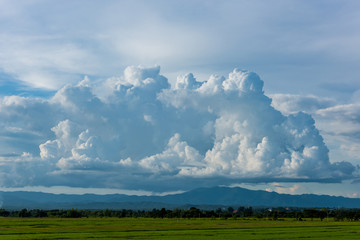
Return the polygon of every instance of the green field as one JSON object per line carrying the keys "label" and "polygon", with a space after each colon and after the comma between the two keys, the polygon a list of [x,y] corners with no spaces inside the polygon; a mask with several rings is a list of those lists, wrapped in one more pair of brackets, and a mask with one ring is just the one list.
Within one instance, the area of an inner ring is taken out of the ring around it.
{"label": "green field", "polygon": [[283,221],[269,221],[253,219],[245,220],[232,220],[188,219],[162,219],[140,218],[90,218],[72,219],[50,218],[37,219],[33,218],[0,218],[0,239],[90,239],[94,238],[109,239],[221,239],[225,240],[230,239],[360,239],[360,222],[350,222],[302,221],[287,220]]}

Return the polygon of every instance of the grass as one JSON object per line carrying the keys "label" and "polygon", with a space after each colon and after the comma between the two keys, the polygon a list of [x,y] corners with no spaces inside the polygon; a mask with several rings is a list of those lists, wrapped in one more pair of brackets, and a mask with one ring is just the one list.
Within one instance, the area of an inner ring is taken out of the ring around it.
{"label": "grass", "polygon": [[0,239],[108,239],[221,239],[225,240],[230,239],[359,239],[360,233],[360,222],[336,222],[304,221],[300,222],[291,220],[281,221],[269,221],[252,219],[244,220],[221,220],[199,219],[161,219],[139,218],[92,218],[70,219],[48,218],[39,219],[31,218],[0,218]]}

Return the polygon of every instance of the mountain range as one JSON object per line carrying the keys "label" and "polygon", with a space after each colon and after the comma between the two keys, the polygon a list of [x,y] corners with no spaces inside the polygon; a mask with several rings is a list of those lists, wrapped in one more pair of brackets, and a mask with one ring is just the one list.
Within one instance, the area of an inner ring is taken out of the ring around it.
{"label": "mountain range", "polygon": [[297,195],[281,194],[274,192],[270,192],[259,190],[251,190],[238,187],[234,188],[224,187],[215,187],[211,188],[199,188],[184,193],[161,196],[141,196],[118,194],[99,195],[93,194],[85,194],[81,195],[69,194],[56,194],[37,192],[27,192],[23,191],[11,192],[0,192],[0,208],[9,209],[20,209],[24,208],[31,209],[69,209],[73,208],[80,209],[122,209],[149,210],[155,208],[165,208],[169,209],[178,208],[188,208],[192,206],[204,209],[213,209],[217,207],[226,206],[236,207],[241,206],[264,207],[324,207],[335,208],[339,207],[350,208],[360,208],[360,198],[348,198],[335,196],[308,194]]}

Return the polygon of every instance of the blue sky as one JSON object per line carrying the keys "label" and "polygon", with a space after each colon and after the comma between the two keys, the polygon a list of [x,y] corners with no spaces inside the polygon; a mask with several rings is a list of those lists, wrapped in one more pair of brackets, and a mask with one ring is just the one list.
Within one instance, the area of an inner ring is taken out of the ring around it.
{"label": "blue sky", "polygon": [[0,0],[0,125],[0,186],[5,189],[42,187],[48,189],[90,188],[119,189],[156,192],[186,190],[193,186],[238,185],[291,193],[322,193],[355,197],[359,197],[360,129],[360,1],[295,1],[63,1],[59,2],[35,0],[15,1]]}

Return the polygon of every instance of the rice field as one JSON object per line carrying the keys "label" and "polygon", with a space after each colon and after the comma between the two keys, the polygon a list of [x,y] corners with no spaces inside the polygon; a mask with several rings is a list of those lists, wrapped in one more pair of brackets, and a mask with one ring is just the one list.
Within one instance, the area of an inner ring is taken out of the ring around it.
{"label": "rice field", "polygon": [[360,239],[360,222],[310,221],[298,221],[290,220],[276,221],[252,219],[240,219],[236,220],[230,219],[226,220],[222,219],[163,219],[141,218],[82,218],[78,219],[46,218],[0,218],[0,239],[221,239],[225,240],[232,239]]}

